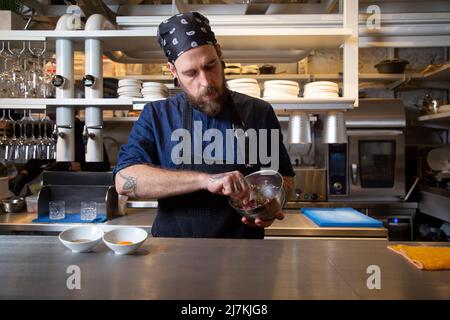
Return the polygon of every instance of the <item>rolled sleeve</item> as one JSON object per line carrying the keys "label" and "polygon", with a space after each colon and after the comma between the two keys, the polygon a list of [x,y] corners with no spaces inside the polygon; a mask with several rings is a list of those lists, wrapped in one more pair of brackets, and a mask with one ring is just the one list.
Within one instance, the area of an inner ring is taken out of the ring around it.
{"label": "rolled sleeve", "polygon": [[121,170],[127,167],[138,164],[148,164],[159,165],[159,161],[157,153],[156,138],[154,119],[151,106],[146,105],[139,118],[134,125],[129,135],[128,142],[121,146],[117,163],[113,171],[113,178]]}

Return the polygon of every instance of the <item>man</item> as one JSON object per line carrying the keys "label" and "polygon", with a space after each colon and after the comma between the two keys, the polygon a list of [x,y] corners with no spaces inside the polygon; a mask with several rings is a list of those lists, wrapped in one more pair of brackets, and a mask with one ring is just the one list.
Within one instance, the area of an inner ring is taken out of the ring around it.
{"label": "man", "polygon": [[[227,144],[223,150],[211,153],[214,160],[204,158],[208,147],[204,139],[200,141],[200,147],[188,139],[192,135],[204,135],[212,129],[225,135],[229,130],[268,129],[280,132],[280,127],[272,107],[264,101],[228,90],[226,86],[222,52],[209,25],[208,19],[196,12],[175,15],[161,23],[158,30],[158,41],[168,59],[168,67],[184,92],[166,100],[147,104],[131,132],[128,143],[121,148],[118,163],[114,170],[116,189],[121,194],[134,197],[158,199],[158,213],[152,228],[152,236],[181,237],[260,238],[264,238],[264,228],[270,226],[274,220],[265,221],[258,219],[251,221],[235,212],[228,203],[228,197],[248,201],[249,192],[243,176],[261,169],[261,164],[240,163],[235,156],[231,162],[222,155],[230,151],[245,153],[245,159],[252,158],[246,154],[250,148],[248,140],[245,148],[239,150],[239,143]],[[294,173],[280,134],[275,142],[267,141],[267,147],[277,147],[273,153],[278,155],[279,171],[285,178],[285,188],[292,184]],[[173,133],[180,129],[189,133],[183,136],[183,153],[174,152],[180,146],[173,139]],[[280,210],[274,217],[281,220],[284,216]],[[218,137],[218,144],[223,145]],[[180,159],[188,160],[180,163]]]}

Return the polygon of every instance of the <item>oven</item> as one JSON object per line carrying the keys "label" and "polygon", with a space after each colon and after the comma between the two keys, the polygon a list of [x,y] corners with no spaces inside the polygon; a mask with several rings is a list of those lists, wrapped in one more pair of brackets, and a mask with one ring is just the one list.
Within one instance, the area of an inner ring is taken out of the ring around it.
{"label": "oven", "polygon": [[[403,129],[400,125],[403,121],[396,121],[393,111],[398,110],[398,119],[404,112],[403,106],[397,103],[387,106],[390,112],[384,113],[380,103],[373,102],[367,106],[360,106],[361,110],[348,115],[346,120],[348,144],[328,144],[327,165],[327,196],[330,201],[401,201],[405,195],[405,139]],[[384,118],[376,121],[375,114],[371,110],[377,110],[379,118]],[[366,114],[366,119],[361,114],[363,110]]]}

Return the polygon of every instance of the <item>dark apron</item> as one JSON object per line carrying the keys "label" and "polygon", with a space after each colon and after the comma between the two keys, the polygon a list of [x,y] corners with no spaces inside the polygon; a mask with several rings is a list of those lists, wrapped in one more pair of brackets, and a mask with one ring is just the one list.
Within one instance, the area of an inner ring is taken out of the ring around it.
{"label": "dark apron", "polygon": [[[257,227],[249,227],[242,223],[240,214],[228,205],[228,197],[214,194],[207,191],[198,191],[192,193],[159,199],[158,212],[152,227],[151,232],[154,237],[187,237],[222,238],[247,238],[262,239],[264,236],[264,229]],[[201,172],[215,174],[238,170],[244,175],[251,173],[249,168],[244,165],[226,164],[215,164],[211,165],[201,164],[194,164],[192,155],[191,164],[180,164],[176,169]],[[189,131],[192,138],[192,121],[193,109],[188,102],[183,112],[183,128]]]}

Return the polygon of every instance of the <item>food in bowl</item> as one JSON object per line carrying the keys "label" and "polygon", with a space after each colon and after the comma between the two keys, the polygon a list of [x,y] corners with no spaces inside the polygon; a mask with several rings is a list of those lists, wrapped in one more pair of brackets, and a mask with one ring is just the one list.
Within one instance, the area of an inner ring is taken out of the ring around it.
{"label": "food in bowl", "polygon": [[249,187],[250,196],[249,197],[249,201],[245,203],[238,199],[229,198],[229,204],[240,214],[252,220],[258,218],[264,220],[269,220],[273,219],[276,213],[281,210],[285,202],[285,193],[282,184],[283,180],[281,175],[277,172],[272,170],[262,170],[246,176],[245,179]]}
{"label": "food in bowl", "polygon": [[116,243],[119,245],[131,245],[134,243],[130,241],[120,241]]}
{"label": "food in bowl", "polygon": [[103,240],[107,247],[109,248],[117,254],[121,255],[126,254],[130,254],[134,252],[144,243],[148,236],[147,232],[143,229],[135,227],[119,227],[121,228],[114,229],[108,232],[103,236]]}
{"label": "food in bowl", "polygon": [[91,251],[101,240],[103,236],[104,232],[100,227],[96,226],[80,226],[67,229],[59,234],[59,239],[65,246],[73,251],[78,253]]}

